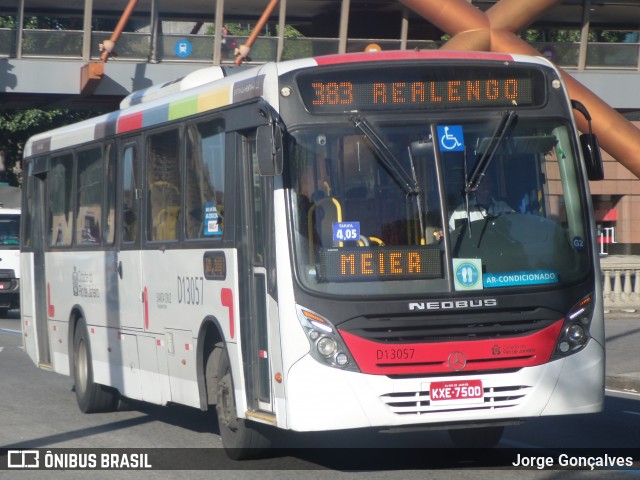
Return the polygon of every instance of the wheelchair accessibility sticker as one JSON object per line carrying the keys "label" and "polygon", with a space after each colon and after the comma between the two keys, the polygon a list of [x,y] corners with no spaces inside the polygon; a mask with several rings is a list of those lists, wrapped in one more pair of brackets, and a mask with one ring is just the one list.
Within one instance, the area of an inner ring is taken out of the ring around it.
{"label": "wheelchair accessibility sticker", "polygon": [[453,259],[454,277],[455,291],[466,290],[476,290],[483,289],[482,276],[482,265],[480,259]]}
{"label": "wheelchair accessibility sticker", "polygon": [[440,147],[442,151],[447,151],[451,152],[456,151],[464,151],[464,144],[463,127],[460,125],[448,125],[444,126],[437,126],[437,134]]}

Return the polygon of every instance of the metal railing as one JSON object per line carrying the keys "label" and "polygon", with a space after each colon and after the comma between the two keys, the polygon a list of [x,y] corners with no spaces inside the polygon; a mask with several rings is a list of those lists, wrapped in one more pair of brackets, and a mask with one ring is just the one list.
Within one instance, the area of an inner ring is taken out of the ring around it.
{"label": "metal railing", "polygon": [[7,57],[12,55],[16,48],[15,45],[15,30],[4,28],[0,28],[0,57]]}
{"label": "metal railing", "polygon": [[[202,62],[209,63],[213,61],[214,36],[204,34],[159,34],[156,50],[152,53],[152,34],[124,32],[119,40],[116,49],[118,59],[133,61]],[[77,58],[81,58],[83,50],[83,31],[65,30],[23,29],[22,34],[22,50],[18,52],[16,29],[0,28],[0,57]],[[627,69],[640,70],[640,43],[610,42],[588,42],[586,49],[585,69]],[[339,42],[337,38],[292,37],[285,38],[281,58],[285,60],[338,52]],[[580,42],[534,42],[530,45],[562,67],[571,69],[580,68]],[[277,37],[264,36],[258,38],[251,51],[252,63],[262,63],[277,60]],[[362,39],[348,39],[346,51],[362,51],[369,44],[376,43],[385,50],[402,48],[400,39]],[[97,45],[111,36],[109,32],[93,31],[91,35],[90,55],[93,60],[101,57]],[[222,62],[233,62],[233,44],[243,44],[247,37],[225,37],[225,41]],[[443,42],[428,40],[407,40],[406,49],[434,49],[439,47]],[[190,49],[188,53],[176,49],[178,42],[188,41]]]}
{"label": "metal railing", "polygon": [[30,29],[23,30],[22,47],[22,56],[44,58],[44,57],[71,58],[77,59],[82,57],[82,52],[83,32],[67,30],[53,32],[49,30]]}

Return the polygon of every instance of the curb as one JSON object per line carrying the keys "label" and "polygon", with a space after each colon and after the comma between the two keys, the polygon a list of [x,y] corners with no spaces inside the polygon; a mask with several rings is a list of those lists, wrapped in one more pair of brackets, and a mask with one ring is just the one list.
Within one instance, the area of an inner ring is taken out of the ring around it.
{"label": "curb", "polygon": [[631,373],[627,373],[609,376],[606,377],[605,386],[608,389],[620,390],[632,393],[640,393],[640,372],[635,372]]}

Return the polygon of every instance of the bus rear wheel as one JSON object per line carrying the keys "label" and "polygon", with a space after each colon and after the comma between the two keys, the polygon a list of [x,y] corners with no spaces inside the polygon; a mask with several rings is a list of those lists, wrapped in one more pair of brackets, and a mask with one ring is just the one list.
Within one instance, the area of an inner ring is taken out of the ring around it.
{"label": "bus rear wheel", "polygon": [[226,453],[231,459],[240,460],[264,456],[271,443],[270,439],[265,434],[260,426],[244,419],[236,418],[236,405],[234,393],[234,385],[227,348],[223,348],[218,367],[217,397],[216,408],[221,439]]}
{"label": "bus rear wheel", "polygon": [[456,447],[465,448],[488,448],[495,447],[501,440],[504,430],[504,426],[491,426],[493,427],[472,428],[452,429],[448,431],[450,438]]}
{"label": "bus rear wheel", "polygon": [[86,325],[84,321],[80,320],[77,325],[74,334],[74,347],[73,358],[75,389],[76,397],[78,405],[81,411],[85,413],[90,413],[112,411],[116,410],[118,405],[118,396],[117,391],[102,385],[94,383],[92,363],[91,349]]}

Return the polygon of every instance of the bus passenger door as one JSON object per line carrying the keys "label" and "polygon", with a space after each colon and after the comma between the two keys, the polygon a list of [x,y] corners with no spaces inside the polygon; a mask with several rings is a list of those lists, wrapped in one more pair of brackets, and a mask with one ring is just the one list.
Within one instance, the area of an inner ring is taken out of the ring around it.
{"label": "bus passenger door", "polygon": [[141,227],[142,178],[141,159],[141,147],[139,138],[126,139],[120,144],[119,181],[118,189],[120,193],[118,197],[119,205],[119,247],[116,262],[116,266],[118,278],[118,310],[121,327],[140,329],[145,328],[145,293],[142,286],[141,239],[142,232]]}
{"label": "bus passenger door", "polygon": [[271,350],[269,342],[269,292],[274,289],[273,280],[268,273],[268,268],[273,268],[273,230],[270,226],[273,222],[271,193],[273,181],[271,177],[259,176],[258,169],[255,134],[241,137],[242,166],[244,186],[239,215],[242,219],[244,238],[238,244],[247,246],[246,251],[240,250],[240,264],[245,266],[239,279],[240,284],[241,306],[246,306],[240,316],[247,396],[249,409],[267,412],[273,412],[271,376]]}
{"label": "bus passenger door", "polygon": [[46,174],[46,157],[29,162],[23,188],[27,189],[27,205],[22,205],[22,214],[23,242],[28,243],[24,249],[30,254],[21,254],[21,314],[24,324],[24,347],[31,359],[41,367],[51,367],[51,357],[48,321],[50,307],[48,298],[45,265],[45,251],[47,247],[46,214],[46,194],[45,190]]}

